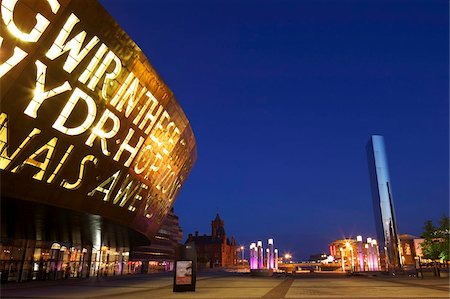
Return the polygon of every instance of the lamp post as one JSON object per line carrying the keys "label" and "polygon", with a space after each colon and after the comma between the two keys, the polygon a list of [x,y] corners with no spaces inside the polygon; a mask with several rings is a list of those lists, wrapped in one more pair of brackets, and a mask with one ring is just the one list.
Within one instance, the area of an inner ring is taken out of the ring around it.
{"label": "lamp post", "polygon": [[359,261],[360,271],[363,272],[364,270],[364,256],[363,249],[362,236],[360,235],[358,236],[357,237],[357,241],[358,249],[357,249]]}
{"label": "lamp post", "polygon": [[241,253],[241,260],[243,266],[244,264],[244,246],[242,246],[240,247]]}
{"label": "lamp post", "polygon": [[286,259],[286,263],[289,263],[292,257],[293,256],[289,253],[287,253],[284,255],[285,261]]}
{"label": "lamp post", "polygon": [[366,257],[367,271],[371,271],[370,268],[370,263],[369,248],[367,242],[365,245],[364,243],[364,247],[366,252]]}
{"label": "lamp post", "polygon": [[250,269],[255,269],[255,248],[256,244],[255,243],[251,243],[250,245],[249,252],[249,259]]}
{"label": "lamp post", "polygon": [[274,264],[275,262],[274,266],[275,270],[278,270],[278,249],[274,249]]}
{"label": "lamp post", "polygon": [[351,272],[354,272],[354,261],[353,248],[352,244],[348,241],[346,241],[346,248],[350,249],[351,257]]}
{"label": "lamp post", "polygon": [[379,270],[379,254],[377,241],[376,239],[372,239],[372,248],[373,258],[374,270],[377,271]]}
{"label": "lamp post", "polygon": [[369,271],[373,271],[374,269],[373,253],[372,246],[372,238],[368,237],[370,238],[367,238],[367,247],[368,265]]}
{"label": "lamp post", "polygon": [[287,264],[289,264],[291,260],[292,256],[290,253],[285,253],[284,255],[285,263],[284,261],[285,267],[285,272],[288,273],[290,272],[288,270],[289,268]]}
{"label": "lamp post", "polygon": [[342,247],[340,248],[341,256],[341,261],[342,271],[345,272],[344,257],[344,251]]}
{"label": "lamp post", "polygon": [[257,261],[258,266],[257,269],[263,269],[263,252],[262,241],[259,240],[257,243],[258,257]]}
{"label": "lamp post", "polygon": [[274,243],[272,238],[270,239],[268,239],[268,250],[269,248],[268,257],[268,268],[270,269],[274,269]]}
{"label": "lamp post", "polygon": [[350,247],[351,257],[351,270],[353,274],[354,271],[354,265],[355,267],[354,262],[353,247]]}

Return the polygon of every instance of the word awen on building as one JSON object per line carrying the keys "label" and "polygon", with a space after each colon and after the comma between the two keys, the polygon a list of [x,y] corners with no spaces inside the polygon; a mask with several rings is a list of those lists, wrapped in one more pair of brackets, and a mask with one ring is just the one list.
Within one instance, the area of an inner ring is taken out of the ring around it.
{"label": "word awen on building", "polygon": [[2,0],[1,5],[0,48],[1,111],[0,118],[0,155],[2,210],[2,273],[8,272],[7,280],[23,280],[64,276],[86,276],[101,273],[124,274],[130,248],[135,244],[142,245],[155,235],[174,203],[176,197],[188,176],[196,160],[196,143],[190,124],[170,89],[161,79],[140,49],[109,15],[96,0],[49,0],[33,1]]}

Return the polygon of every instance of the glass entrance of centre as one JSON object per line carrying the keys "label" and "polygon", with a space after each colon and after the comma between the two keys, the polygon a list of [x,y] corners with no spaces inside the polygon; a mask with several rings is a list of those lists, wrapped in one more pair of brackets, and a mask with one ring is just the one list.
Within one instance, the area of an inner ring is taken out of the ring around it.
{"label": "glass entrance of centre", "polygon": [[91,246],[71,246],[67,244],[55,242],[51,243],[39,241],[21,240],[15,240],[8,242],[3,241],[0,246],[0,276],[2,282],[41,280],[55,280],[73,278],[86,278],[92,276],[110,276],[134,273],[135,267],[134,263],[129,262],[129,248],[123,248],[120,249],[103,246],[98,249]]}

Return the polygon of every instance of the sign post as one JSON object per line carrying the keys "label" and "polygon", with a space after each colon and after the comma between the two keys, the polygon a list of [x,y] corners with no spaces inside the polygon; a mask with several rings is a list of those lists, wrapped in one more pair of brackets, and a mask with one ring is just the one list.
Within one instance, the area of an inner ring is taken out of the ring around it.
{"label": "sign post", "polygon": [[196,277],[197,259],[196,254],[195,243],[191,242],[182,246],[180,252],[178,259],[175,262],[174,271],[174,275],[173,292],[180,292],[191,291],[195,292]]}

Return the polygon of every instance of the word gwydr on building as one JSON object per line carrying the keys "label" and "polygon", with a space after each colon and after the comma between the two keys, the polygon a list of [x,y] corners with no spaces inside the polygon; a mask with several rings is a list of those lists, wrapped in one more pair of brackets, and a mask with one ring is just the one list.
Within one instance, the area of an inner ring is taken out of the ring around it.
{"label": "word gwydr on building", "polygon": [[196,143],[189,122],[171,91],[161,79],[139,48],[96,0],[1,0],[0,46],[1,114],[0,120],[1,218],[1,281],[41,279],[57,279],[65,276],[86,277],[90,275],[125,274],[130,272],[129,255],[133,248],[148,244],[163,222],[196,160]]}

